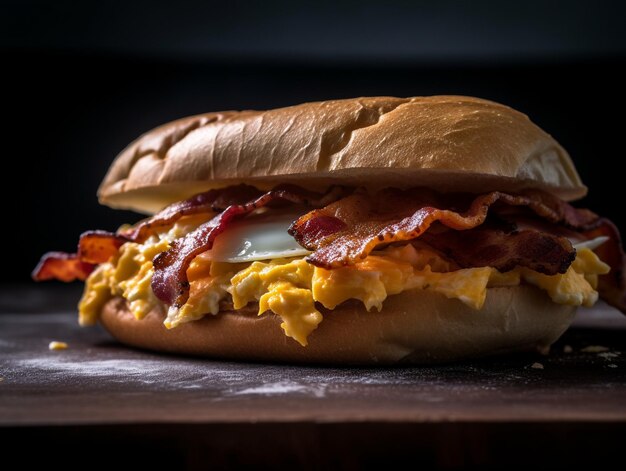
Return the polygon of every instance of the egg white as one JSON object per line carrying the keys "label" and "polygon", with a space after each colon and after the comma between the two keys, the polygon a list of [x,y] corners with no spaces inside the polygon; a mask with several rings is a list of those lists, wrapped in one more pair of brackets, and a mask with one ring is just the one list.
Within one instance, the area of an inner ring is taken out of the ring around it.
{"label": "egg white", "polygon": [[287,231],[292,222],[300,216],[303,212],[286,211],[288,212],[268,211],[258,214],[254,214],[230,224],[225,232],[217,237],[211,250],[204,254],[207,260],[221,262],[236,263],[304,256],[311,253],[299,245],[296,241]]}

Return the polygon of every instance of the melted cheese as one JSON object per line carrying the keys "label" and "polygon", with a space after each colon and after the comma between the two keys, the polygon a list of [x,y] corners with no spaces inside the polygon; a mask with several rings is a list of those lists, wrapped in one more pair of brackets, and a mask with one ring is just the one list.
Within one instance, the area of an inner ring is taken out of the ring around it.
{"label": "melted cheese", "polygon": [[[251,303],[259,303],[258,316],[270,311],[280,316],[284,333],[306,347],[308,337],[322,321],[322,315],[316,307],[317,302],[329,310],[350,299],[360,300],[367,310],[381,310],[386,297],[408,290],[419,289],[432,291],[479,309],[483,306],[489,287],[512,286],[527,283],[545,290],[555,303],[589,306],[596,302],[598,295],[596,291],[598,275],[608,273],[609,269],[587,245],[579,247],[576,258],[565,274],[549,276],[521,267],[503,274],[490,267],[462,269],[445,260],[427,246],[410,245],[391,247],[376,252],[352,266],[329,270],[312,266],[301,257],[237,263],[217,262],[211,251],[196,257],[187,272],[190,283],[189,301],[179,309],[170,306],[164,324],[168,328],[199,319],[208,314],[218,314],[221,303],[231,301],[237,310]],[[137,319],[142,319],[151,309],[164,307],[152,292],[150,285],[153,272],[152,259],[159,253],[167,249],[171,241],[188,233],[202,221],[189,219],[158,236],[154,236],[143,244],[125,243],[117,256],[97,268],[89,277],[79,307],[81,325],[94,323],[104,303],[116,295],[129,301],[129,308]]]}

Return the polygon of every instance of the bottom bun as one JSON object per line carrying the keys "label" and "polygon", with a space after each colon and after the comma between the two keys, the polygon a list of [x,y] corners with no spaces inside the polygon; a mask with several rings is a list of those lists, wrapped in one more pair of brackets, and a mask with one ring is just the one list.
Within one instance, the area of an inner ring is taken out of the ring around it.
{"label": "bottom bun", "polygon": [[448,299],[440,294],[422,290],[407,291],[387,298],[382,312],[367,312],[360,302],[347,302],[332,310],[321,309],[325,319],[309,337],[309,344],[306,348],[284,335],[279,317],[269,312],[258,317],[253,305],[237,311],[225,311],[167,330],[163,324],[164,314],[155,309],[139,322],[128,310],[125,299],[116,298],[105,304],[100,321],[112,335],[125,344],[156,351],[189,354],[225,359],[331,364],[371,365],[376,364],[422,364],[443,362],[502,353],[545,350],[568,328],[577,307],[555,304],[542,290],[529,286],[490,288],[483,308],[477,311],[454,299]]}

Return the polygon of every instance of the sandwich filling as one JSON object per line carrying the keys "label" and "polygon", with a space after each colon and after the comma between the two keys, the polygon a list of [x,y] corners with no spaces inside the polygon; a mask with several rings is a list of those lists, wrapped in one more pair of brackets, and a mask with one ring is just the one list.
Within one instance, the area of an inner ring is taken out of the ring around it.
{"label": "sandwich filling", "polygon": [[162,310],[167,329],[210,315],[223,315],[251,304],[258,304],[258,316],[272,312],[281,317],[284,334],[306,347],[309,336],[323,320],[323,309],[331,310],[348,300],[359,300],[367,310],[382,310],[385,298],[410,290],[428,290],[456,300],[476,309],[482,309],[489,288],[530,284],[543,290],[556,303],[591,307],[600,296],[623,310],[624,288],[621,275],[625,260],[617,231],[611,223],[589,211],[576,209],[551,195],[539,192],[517,195],[495,192],[482,195],[453,194],[441,195],[425,189],[385,190],[373,196],[362,190],[332,189],[322,196],[294,187],[280,187],[266,193],[242,185],[203,193],[173,205],[137,225],[120,229],[117,233],[93,232],[82,235],[77,254],[49,253],[34,272],[35,279],[86,279],[85,291],[79,306],[80,323],[86,325],[95,323],[105,303],[113,297],[124,297],[137,320],[156,310]]}

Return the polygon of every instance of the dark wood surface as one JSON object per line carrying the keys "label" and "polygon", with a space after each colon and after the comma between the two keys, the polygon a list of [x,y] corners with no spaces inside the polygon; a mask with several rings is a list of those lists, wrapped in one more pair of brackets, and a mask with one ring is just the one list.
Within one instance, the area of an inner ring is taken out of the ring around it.
{"label": "dark wood surface", "polygon": [[[116,343],[100,328],[79,328],[74,313],[6,315],[0,316],[0,372],[0,424],[83,424],[155,422],[354,421],[478,421],[579,420],[626,421],[626,360],[620,353],[624,344],[617,332],[573,330],[563,339],[576,349],[576,353],[562,354],[563,343],[558,344],[554,353],[547,357],[528,355],[443,366],[406,368],[336,368],[240,363],[160,355],[127,348]],[[577,350],[588,344],[601,345],[611,349],[605,353],[584,353]],[[66,351],[49,351],[48,345],[51,340],[62,340],[70,345]],[[544,369],[532,368],[537,361]]]}
{"label": "dark wood surface", "polygon": [[[221,442],[221,450],[241,450],[241,442],[232,437],[249,437],[257,443],[274,443],[279,438],[286,440],[282,458],[292,456],[300,464],[298,448],[312,441],[316,450],[338,447],[336,440],[368,442],[373,436],[382,436],[376,443],[399,444],[419,436],[432,452],[429,463],[442,463],[447,455],[442,444],[458,443],[467,448],[465,437],[476,436],[485,455],[471,458],[470,462],[486,463],[479,457],[492,456],[503,435],[512,433],[534,443],[536,437],[567,448],[579,441],[595,441],[587,434],[593,431],[598,442],[598,453],[622,440],[626,427],[626,322],[608,310],[585,313],[547,355],[520,355],[430,367],[374,368],[338,368],[242,363],[161,355],[127,348],[117,343],[99,328],[79,328],[75,313],[66,305],[76,293],[16,287],[2,292],[0,322],[0,438],[10,442],[38,435],[77,442],[88,437],[106,441],[115,436],[123,443],[141,443],[137,436],[167,442],[167,429],[179,437],[210,436],[213,444]],[[48,343],[55,340],[68,342],[68,350],[49,351]],[[467,463],[467,450],[451,458],[453,463]],[[312,457],[305,453],[310,463],[319,463],[319,453]]]}

